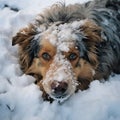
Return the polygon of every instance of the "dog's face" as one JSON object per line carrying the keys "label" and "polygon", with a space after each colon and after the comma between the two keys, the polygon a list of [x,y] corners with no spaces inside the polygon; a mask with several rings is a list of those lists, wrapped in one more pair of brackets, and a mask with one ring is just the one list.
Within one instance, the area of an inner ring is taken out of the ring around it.
{"label": "dog's face", "polygon": [[[17,34],[18,35],[13,38],[13,44],[17,44],[17,42],[20,46],[20,62],[24,72],[27,74],[33,75],[36,79],[36,84],[39,85],[42,90],[52,98],[57,100],[66,99],[74,93],[77,89],[81,89],[82,90],[87,88],[89,84],[94,78],[95,74],[95,70],[98,64],[96,52],[96,45],[101,42],[101,39],[99,35],[100,30],[101,29],[90,21],[86,20],[85,21],[62,24],[57,25],[55,24],[51,25],[46,29],[38,34],[37,35],[32,31],[35,34],[30,34],[31,32],[30,28],[28,29],[24,29],[24,33],[23,31]],[[31,43],[34,41],[35,43],[35,39],[37,41],[36,45]],[[77,24],[76,26],[74,25]],[[34,53],[35,55],[32,54]]]}

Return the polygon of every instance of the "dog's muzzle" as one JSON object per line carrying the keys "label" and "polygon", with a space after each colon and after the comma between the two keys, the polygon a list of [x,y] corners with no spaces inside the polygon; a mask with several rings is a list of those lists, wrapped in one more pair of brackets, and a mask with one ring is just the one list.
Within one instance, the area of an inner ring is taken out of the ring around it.
{"label": "dog's muzzle", "polygon": [[70,63],[70,62],[65,59],[60,59],[58,60],[54,60],[49,69],[43,81],[43,87],[45,91],[50,97],[59,101],[62,99],[66,99],[74,93],[76,89],[77,82],[74,72],[72,71],[72,67]]}

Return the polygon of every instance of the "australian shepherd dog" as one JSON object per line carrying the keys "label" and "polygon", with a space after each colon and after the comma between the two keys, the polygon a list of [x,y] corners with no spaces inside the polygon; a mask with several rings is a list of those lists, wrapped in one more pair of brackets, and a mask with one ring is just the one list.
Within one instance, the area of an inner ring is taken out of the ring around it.
{"label": "australian shepherd dog", "polygon": [[55,4],[38,15],[34,21],[25,28],[21,30],[14,36],[12,41],[12,45],[19,44],[19,62],[23,73],[34,76],[36,80],[35,82],[40,88],[43,92],[43,99],[52,101],[53,100],[59,100],[57,101],[65,100],[73,94],[79,90],[84,90],[88,88],[90,83],[94,80],[107,80],[112,73],[120,74],[120,0],[95,0],[82,4],[66,5],[61,3]]}

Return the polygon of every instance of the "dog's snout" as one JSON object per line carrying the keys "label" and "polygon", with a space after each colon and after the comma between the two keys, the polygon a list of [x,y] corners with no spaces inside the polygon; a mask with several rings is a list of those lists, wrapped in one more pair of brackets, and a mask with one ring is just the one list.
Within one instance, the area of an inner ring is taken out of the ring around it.
{"label": "dog's snout", "polygon": [[54,92],[54,94],[59,95],[61,95],[65,93],[68,87],[68,84],[65,82],[52,82],[51,84],[51,88]]}

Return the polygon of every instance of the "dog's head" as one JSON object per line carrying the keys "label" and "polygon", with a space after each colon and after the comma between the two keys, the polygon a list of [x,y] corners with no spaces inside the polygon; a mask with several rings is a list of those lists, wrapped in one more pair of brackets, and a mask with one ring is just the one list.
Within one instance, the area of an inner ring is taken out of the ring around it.
{"label": "dog's head", "polygon": [[77,89],[81,89],[82,90],[88,88],[89,83],[94,79],[97,65],[98,65],[97,50],[97,46],[101,41],[100,33],[101,29],[95,24],[92,21],[88,20],[82,20],[80,21],[76,21],[68,23],[56,22],[47,26],[45,25],[35,26],[37,25],[30,25],[29,27],[22,30],[13,38],[13,45],[18,44],[19,44],[20,62],[21,68],[26,74],[33,75],[36,79],[36,84],[40,86],[41,90],[52,98],[55,99],[59,100],[61,99],[65,99],[72,95]]}

